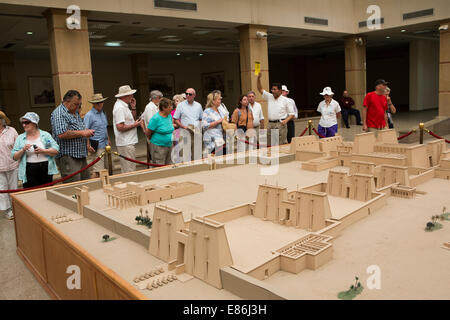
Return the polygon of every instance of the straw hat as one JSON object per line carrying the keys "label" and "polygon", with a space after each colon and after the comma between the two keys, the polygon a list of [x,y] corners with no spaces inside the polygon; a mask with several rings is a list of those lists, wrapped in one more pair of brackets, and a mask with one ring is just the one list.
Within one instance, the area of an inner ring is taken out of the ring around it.
{"label": "straw hat", "polygon": [[331,87],[326,87],[324,88],[322,93],[319,94],[322,95],[330,95],[328,96],[334,95],[334,94],[331,89]]}
{"label": "straw hat", "polygon": [[119,88],[118,94],[115,95],[116,99],[117,98],[134,94],[137,90],[135,89],[130,89],[132,88],[128,85],[124,85]]}
{"label": "straw hat", "polygon": [[97,93],[92,96],[91,100],[89,100],[87,101],[93,104],[98,103],[99,103],[104,101],[109,98],[107,97],[104,98],[102,95],[102,93]]}
{"label": "straw hat", "polygon": [[6,116],[4,112],[0,111],[0,118],[5,120],[6,124],[9,125],[10,125],[10,119]]}

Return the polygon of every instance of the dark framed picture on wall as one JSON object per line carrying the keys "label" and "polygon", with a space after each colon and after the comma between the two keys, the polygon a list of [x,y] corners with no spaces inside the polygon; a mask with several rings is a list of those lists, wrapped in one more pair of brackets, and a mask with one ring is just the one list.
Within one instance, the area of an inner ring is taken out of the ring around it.
{"label": "dark framed picture on wall", "polygon": [[28,79],[29,94],[30,100],[30,107],[51,107],[55,106],[55,99],[53,85],[52,76],[47,77],[43,76],[29,76]]}
{"label": "dark framed picture on wall", "polygon": [[174,74],[156,74],[154,75],[149,75],[149,93],[153,90],[158,90],[162,92],[164,96],[164,97],[172,99],[172,98],[175,94],[175,79]]}
{"label": "dark framed picture on wall", "polygon": [[223,97],[226,96],[225,87],[225,72],[223,71],[218,71],[220,72],[203,73],[202,76],[202,88],[204,97],[205,97],[210,93],[215,90],[220,90],[222,94]]}

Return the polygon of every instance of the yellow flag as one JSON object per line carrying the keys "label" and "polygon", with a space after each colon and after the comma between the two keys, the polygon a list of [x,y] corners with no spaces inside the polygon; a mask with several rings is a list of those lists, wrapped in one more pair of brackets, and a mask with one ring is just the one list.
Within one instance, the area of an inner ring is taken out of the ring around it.
{"label": "yellow flag", "polygon": [[261,63],[259,61],[255,61],[255,75],[258,76],[261,70]]}

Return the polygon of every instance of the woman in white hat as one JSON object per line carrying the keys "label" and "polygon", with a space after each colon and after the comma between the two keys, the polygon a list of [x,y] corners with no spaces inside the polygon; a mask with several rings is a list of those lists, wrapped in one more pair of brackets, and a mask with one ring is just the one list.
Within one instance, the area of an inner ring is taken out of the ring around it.
{"label": "woman in white hat", "polygon": [[[18,135],[17,131],[12,127],[10,127],[10,121],[4,112],[0,111],[0,190],[6,190],[17,189],[17,182],[18,162],[13,160],[11,157],[11,151]],[[0,196],[0,211],[6,214],[8,219],[13,219],[10,195],[3,192]]]}
{"label": "woman in white hat", "polygon": [[53,175],[58,173],[55,160],[55,156],[59,153],[59,146],[53,138],[51,134],[38,128],[39,116],[33,112],[27,112],[20,120],[25,132],[18,136],[14,145],[11,155],[15,161],[19,161],[19,169],[18,178],[22,181],[25,188],[37,186],[49,183],[53,181]]}
{"label": "woman in white hat", "polygon": [[341,116],[341,109],[339,103],[332,98],[334,94],[330,87],[325,87],[322,93],[320,93],[325,99],[319,103],[317,111],[321,113],[321,118],[319,122],[318,131],[319,135],[325,137],[334,137],[338,130],[337,118]]}

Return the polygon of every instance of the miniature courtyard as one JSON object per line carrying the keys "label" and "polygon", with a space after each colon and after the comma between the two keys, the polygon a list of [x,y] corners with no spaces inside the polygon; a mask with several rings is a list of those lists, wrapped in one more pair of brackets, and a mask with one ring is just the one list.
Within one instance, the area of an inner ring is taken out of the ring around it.
{"label": "miniature courtyard", "polygon": [[[381,290],[365,290],[361,297],[384,299],[398,297],[398,286],[411,295],[400,298],[429,297],[421,288],[432,287],[437,297],[450,297],[445,278],[436,282],[434,286],[410,280],[421,275],[424,281],[433,270],[446,270],[450,265],[449,251],[442,248],[442,244],[448,242],[448,222],[443,222],[445,229],[426,234],[423,228],[433,211],[437,213],[445,206],[450,207],[448,196],[450,168],[449,153],[442,140],[420,146],[397,144],[394,131],[387,130],[377,137],[373,134],[358,135],[353,142],[343,142],[339,137],[319,140],[314,137],[295,138],[290,147],[282,146],[277,174],[264,176],[260,174],[263,166],[254,164],[235,165],[219,168],[210,164],[203,170],[192,172],[185,168],[180,175],[151,178],[162,169],[148,170],[132,175],[103,177],[81,187],[63,187],[52,190],[31,192],[19,196],[26,201],[33,202],[33,206],[45,219],[56,220],[49,212],[57,212],[72,219],[54,225],[151,299],[229,299],[248,298],[248,293],[238,294],[234,285],[224,274],[229,267],[237,272],[235,281],[256,283],[259,287],[289,299],[333,299],[348,279],[358,275],[365,279],[367,266],[375,264],[381,268],[384,284]],[[137,224],[137,215],[146,215],[152,222],[151,228]],[[159,268],[164,270],[156,281],[148,271]],[[101,238],[105,233],[114,236],[115,240],[102,243]]]}

